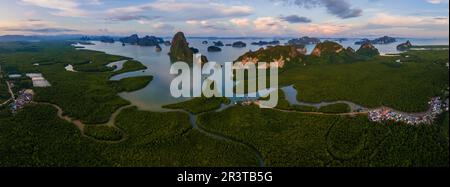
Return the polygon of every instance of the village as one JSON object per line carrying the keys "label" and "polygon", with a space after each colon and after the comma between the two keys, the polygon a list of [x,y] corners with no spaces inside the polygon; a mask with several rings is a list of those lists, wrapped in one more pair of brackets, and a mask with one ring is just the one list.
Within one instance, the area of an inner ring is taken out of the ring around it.
{"label": "village", "polygon": [[449,108],[449,102],[448,98],[444,103],[440,97],[435,97],[429,102],[430,108],[428,111],[423,113],[409,114],[403,112],[399,112],[389,108],[385,107],[378,109],[372,110],[368,112],[369,120],[376,122],[383,122],[387,121],[402,122],[411,125],[428,124],[432,124],[434,120],[438,117],[438,115],[444,112],[448,112]]}
{"label": "village", "polygon": [[[15,82],[18,82],[23,76],[20,74],[12,74],[8,75],[9,80],[5,81],[7,85],[8,89],[9,94],[10,93],[11,97],[10,99],[0,105],[5,105],[9,103],[9,107],[12,113],[15,114],[21,109],[25,107],[25,106],[33,101],[34,92],[33,90],[26,87],[26,88],[20,86]],[[26,76],[27,77],[31,79],[33,88],[34,87],[47,87],[51,86],[49,82],[43,77],[41,73],[27,73]],[[17,92],[17,97],[15,93],[14,95],[14,90],[18,91]]]}
{"label": "village", "polygon": [[10,106],[12,113],[17,113],[17,111],[23,108],[28,104],[32,102],[33,97],[34,93],[33,90],[29,89],[24,89],[20,91],[19,90],[17,98],[13,100],[13,101],[10,105]]}

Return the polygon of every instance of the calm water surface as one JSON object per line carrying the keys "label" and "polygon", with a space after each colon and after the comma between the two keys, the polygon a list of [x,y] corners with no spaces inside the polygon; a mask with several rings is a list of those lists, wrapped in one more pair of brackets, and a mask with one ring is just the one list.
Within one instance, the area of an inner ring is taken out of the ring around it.
{"label": "calm water surface", "polygon": [[[153,75],[154,79],[151,83],[141,90],[129,93],[120,93],[119,95],[141,109],[155,111],[166,111],[160,106],[189,100],[189,98],[175,98],[170,95],[170,83],[176,76],[169,74],[171,64],[168,54],[170,47],[162,45],[162,52],[155,52],[155,47],[145,47],[133,45],[122,46],[120,42],[112,43],[93,42],[96,45],[76,45],[91,50],[101,51],[110,54],[123,56],[132,58],[141,62],[149,68],[146,70],[126,73],[115,76],[110,79],[115,80],[119,80],[123,78],[147,75]],[[246,48],[222,47],[222,52],[208,52],[207,47],[211,45],[214,40],[209,40],[207,45],[201,43],[206,39],[187,39],[191,47],[198,48],[201,54],[207,56],[208,60],[220,63],[235,61],[240,56],[246,52],[259,49],[262,46],[256,46],[250,45],[250,43],[260,41],[251,39],[239,40],[248,44]],[[382,54],[391,53],[397,53],[396,46],[408,39],[398,39],[396,43],[384,45],[374,45],[379,49]],[[441,44],[448,45],[448,40],[422,39],[409,39],[415,45],[437,45]],[[346,47],[350,46],[356,50],[359,46],[353,44],[360,39],[348,39],[340,44]],[[225,44],[230,44],[238,40],[234,39],[219,39]],[[310,53],[316,45],[307,45],[308,53]],[[120,70],[123,62],[114,63]],[[279,40],[283,44],[289,40]],[[232,100],[240,100],[236,98]],[[263,41],[270,41],[268,39]]]}

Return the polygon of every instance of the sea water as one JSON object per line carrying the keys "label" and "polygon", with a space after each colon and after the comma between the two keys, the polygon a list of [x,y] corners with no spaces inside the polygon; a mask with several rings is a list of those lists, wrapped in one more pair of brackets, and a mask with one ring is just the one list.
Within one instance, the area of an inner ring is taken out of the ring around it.
{"label": "sea water", "polygon": [[[162,51],[157,53],[154,47],[149,47],[133,45],[128,45],[122,46],[121,42],[109,43],[105,43],[93,41],[94,45],[76,45],[89,50],[101,51],[110,54],[123,56],[132,58],[139,61],[149,68],[146,70],[126,73],[117,75],[111,78],[113,80],[119,80],[123,78],[147,75],[152,75],[154,78],[149,85],[142,89],[134,92],[126,93],[120,93],[119,95],[141,109],[155,111],[166,111],[161,107],[168,104],[178,103],[192,98],[174,98],[170,93],[170,86],[171,82],[176,76],[169,73],[170,68],[172,64],[168,55],[171,46],[161,45]],[[237,60],[237,58],[250,50],[254,51],[267,46],[261,46],[251,45],[252,42],[265,41],[271,41],[274,39],[220,39],[216,40],[210,39],[188,39],[190,46],[199,49],[200,53],[208,58],[209,61],[214,61],[220,64]],[[401,43],[405,42],[409,40],[415,45],[448,45],[448,39],[405,39],[398,39],[395,43],[380,45],[375,45],[382,54],[397,53],[396,46]],[[230,46],[223,46],[221,52],[208,52],[207,48],[213,44],[213,41],[221,41],[225,44],[231,44],[237,41],[242,41],[248,44],[246,48],[234,48]],[[353,44],[361,39],[348,39],[339,43],[345,47],[351,47],[356,50],[361,46]],[[315,45],[307,45],[308,54],[314,49]],[[278,39],[283,44],[287,43],[289,39]],[[208,44],[202,44],[203,41],[208,41]],[[233,98],[233,101],[240,100],[237,98]],[[324,40],[334,40],[332,39],[321,39]]]}

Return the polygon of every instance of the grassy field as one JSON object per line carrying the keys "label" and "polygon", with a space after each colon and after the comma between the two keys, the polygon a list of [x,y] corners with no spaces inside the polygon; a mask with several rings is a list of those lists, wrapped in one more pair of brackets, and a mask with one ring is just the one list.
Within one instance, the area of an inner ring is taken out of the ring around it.
{"label": "grassy field", "polygon": [[[112,72],[113,68],[105,66],[110,63],[121,60],[129,60],[129,58],[107,54],[100,52],[84,50],[77,50],[67,42],[41,42],[39,43],[1,43],[0,47],[7,46],[7,51],[13,51],[3,53],[4,62],[2,66],[3,70],[9,73],[18,73],[41,72],[47,80],[51,83],[51,87],[34,89],[36,93],[35,100],[38,101],[54,103],[63,108],[65,114],[89,124],[99,123],[103,123],[107,121],[112,113],[119,107],[130,104],[129,102],[121,98],[116,94],[120,92],[136,90],[146,86],[149,81],[149,77],[126,79],[122,81],[109,81],[109,78],[118,72]],[[143,65],[136,61],[128,61],[120,72],[134,71],[138,69],[143,69]],[[64,67],[68,64],[72,64],[77,72],[68,72]]]}
{"label": "grassy field", "polygon": [[425,111],[428,107],[427,103],[431,97],[441,95],[443,90],[448,87],[449,79],[449,73],[445,63],[448,62],[448,50],[444,51],[413,51],[406,53],[409,55],[408,62],[400,63],[394,62],[400,57],[377,57],[374,59],[358,63],[338,64],[315,64],[307,66],[298,66],[292,67],[280,73],[279,81],[281,85],[294,85],[299,94],[297,96],[300,101],[313,102],[346,100],[354,102],[367,107],[371,107],[388,106],[402,111],[411,112]]}
{"label": "grassy field", "polygon": [[280,112],[274,110],[260,109],[254,105],[246,107],[233,107],[219,113],[209,113],[201,115],[198,120],[200,126],[211,131],[224,134],[252,144],[263,154],[266,166],[309,166],[313,167],[324,166],[336,167],[348,166],[433,166],[448,167],[449,146],[448,137],[444,135],[445,128],[440,125],[448,124],[448,113],[438,122],[434,125],[428,126],[412,126],[388,123],[384,124],[372,123],[368,121],[367,116],[344,117],[336,116],[310,115]]}

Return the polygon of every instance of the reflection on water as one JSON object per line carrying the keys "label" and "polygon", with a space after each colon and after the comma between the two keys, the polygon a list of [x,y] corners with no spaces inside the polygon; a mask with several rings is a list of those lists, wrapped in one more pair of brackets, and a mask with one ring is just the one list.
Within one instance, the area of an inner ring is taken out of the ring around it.
{"label": "reflection on water", "polygon": [[[119,80],[124,78],[147,75],[153,75],[154,77],[153,81],[145,88],[135,92],[127,93],[120,93],[119,95],[141,109],[156,111],[165,111],[161,106],[188,100],[190,98],[175,98],[170,95],[170,83],[176,77],[168,73],[172,64],[168,55],[170,47],[162,45],[162,52],[155,52],[155,47],[146,47],[131,45],[122,46],[120,42],[112,43],[91,42],[96,45],[78,45],[82,46],[86,49],[100,51],[110,54],[119,55],[132,58],[141,62],[149,69],[142,71],[130,72],[117,75],[111,78],[113,80]],[[208,45],[201,44],[203,40],[198,39],[189,41],[191,46],[198,48],[200,52],[208,57],[209,61],[215,61],[221,64],[227,61],[234,61],[241,55],[249,50],[256,50],[261,47],[248,45],[248,48],[242,48],[222,47],[223,51],[218,53],[211,53],[207,52]],[[225,44],[234,42],[236,40],[222,40]],[[116,64],[120,70],[120,64]],[[248,43],[252,42],[254,40],[250,40]]]}
{"label": "reflection on water", "polygon": [[[128,45],[122,46],[120,42],[112,43],[91,42],[96,45],[78,45],[90,50],[100,51],[115,55],[119,55],[132,58],[141,62],[149,68],[146,70],[126,73],[114,76],[111,80],[119,80],[123,78],[147,75],[153,75],[154,79],[148,86],[138,91],[127,93],[120,93],[119,95],[141,109],[156,111],[165,111],[161,106],[188,100],[190,98],[175,98],[170,95],[170,83],[176,76],[169,74],[171,64],[168,54],[171,47],[162,45],[162,52],[156,52],[154,47],[145,47],[133,45]],[[220,64],[234,61],[240,56],[250,50],[258,50],[261,46],[250,45],[251,42],[257,42],[261,40],[246,39],[241,41],[247,43],[247,47],[243,48],[235,48],[227,46],[222,47],[222,52],[208,52],[206,47],[211,46],[214,40],[209,40],[207,45],[201,43],[206,39],[188,39],[191,47],[199,49],[200,53],[206,56],[209,61],[214,61]],[[398,44],[406,41],[406,39],[399,39],[396,43],[385,45],[374,45],[379,49],[381,53],[396,53],[396,47]],[[448,44],[448,40],[424,40],[410,39],[414,45]],[[345,48],[349,46],[356,49],[360,46],[353,44],[358,39],[350,39],[341,43]],[[219,39],[225,44],[231,44],[238,39]],[[116,65],[118,70],[122,68],[123,62],[117,62],[109,65]],[[232,98],[232,102],[249,99],[247,98]],[[312,51],[315,45],[307,45],[308,52]],[[287,43],[288,39],[280,40],[281,44]]]}

